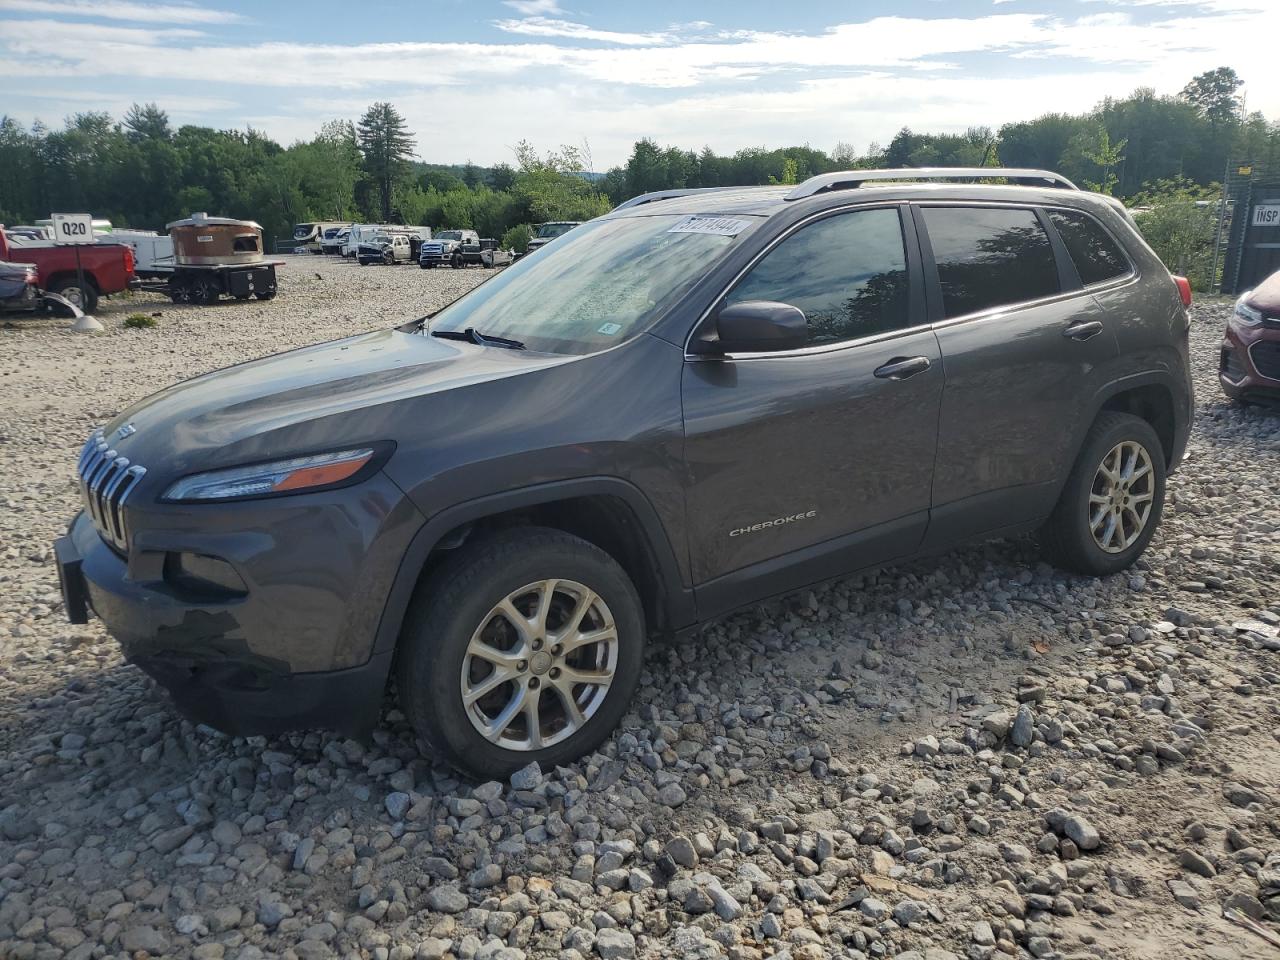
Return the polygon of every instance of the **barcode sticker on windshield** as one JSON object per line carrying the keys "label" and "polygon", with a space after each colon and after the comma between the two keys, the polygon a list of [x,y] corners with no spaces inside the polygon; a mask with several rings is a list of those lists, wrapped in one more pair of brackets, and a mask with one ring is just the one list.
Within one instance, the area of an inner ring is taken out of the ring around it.
{"label": "barcode sticker on windshield", "polygon": [[712,217],[691,215],[684,218],[671,227],[668,232],[679,233],[693,233],[723,236],[735,236],[750,225],[749,221],[741,219],[722,217]]}

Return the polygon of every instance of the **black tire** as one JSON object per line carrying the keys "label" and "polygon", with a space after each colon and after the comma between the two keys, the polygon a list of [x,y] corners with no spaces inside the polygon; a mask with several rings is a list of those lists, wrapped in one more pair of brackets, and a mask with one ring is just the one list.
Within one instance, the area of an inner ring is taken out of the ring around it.
{"label": "black tire", "polygon": [[[1152,426],[1141,418],[1121,412],[1105,412],[1100,414],[1088,433],[1053,513],[1040,532],[1042,550],[1047,560],[1060,568],[1091,576],[1104,576],[1114,574],[1131,566],[1149,544],[1161,520],[1165,493],[1166,473],[1165,455],[1159,438]],[[1126,442],[1139,444],[1146,453],[1151,465],[1151,483],[1142,490],[1153,495],[1150,510],[1136,539],[1125,549],[1110,553],[1100,546],[1091,529],[1091,496],[1103,461],[1117,445]]]}
{"label": "black tire", "polygon": [[220,284],[210,276],[197,281],[193,293],[192,302],[210,305],[217,303],[221,296]]}
{"label": "black tire", "polygon": [[[80,308],[84,314],[93,314],[98,304],[98,294],[91,281],[87,277],[81,291],[78,281],[73,277],[60,280],[51,287],[51,292],[61,295]],[[72,291],[72,296],[67,296],[67,291]]]}
{"label": "black tire", "polygon": [[419,265],[420,269],[428,269],[429,265],[425,262],[419,261]]}
{"label": "black tire", "polygon": [[453,269],[459,269],[463,268],[464,264],[463,260],[460,254],[455,253],[451,259],[450,264]]}
{"label": "black tire", "polygon": [[382,256],[382,260],[385,265],[394,265],[394,254],[390,251],[385,251]]}
{"label": "black tire", "polygon": [[[559,530],[522,526],[460,548],[438,570],[419,585],[407,614],[397,653],[397,688],[401,707],[428,748],[455,767],[482,779],[502,779],[534,760],[546,769],[575,760],[593,749],[613,731],[632,699],[641,672],[645,632],[641,603],[631,580],[612,557],[593,545]],[[554,578],[575,581],[596,593],[608,607],[617,629],[618,646],[613,679],[602,701],[577,732],[546,748],[525,750],[509,749],[488,740],[473,724],[463,703],[462,676],[468,644],[498,603],[527,584]]]}

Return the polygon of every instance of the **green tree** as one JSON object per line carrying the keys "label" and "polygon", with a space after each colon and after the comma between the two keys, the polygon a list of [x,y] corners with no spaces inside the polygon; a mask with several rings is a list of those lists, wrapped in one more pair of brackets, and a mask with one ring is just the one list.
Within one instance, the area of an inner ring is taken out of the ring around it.
{"label": "green tree", "polygon": [[1206,119],[1215,124],[1239,122],[1240,102],[1238,91],[1244,83],[1232,68],[1223,66],[1198,75],[1182,90],[1181,97],[1195,107]]}
{"label": "green tree", "polygon": [[504,249],[509,249],[521,254],[527,252],[528,244],[533,234],[532,228],[525,224],[521,224],[512,227],[503,234],[500,241],[500,246]]}
{"label": "green tree", "polygon": [[1189,278],[1194,289],[1202,291],[1211,289],[1216,279],[1211,274],[1219,195],[1219,185],[1200,186],[1184,178],[1154,181],[1132,199],[1136,210],[1135,219],[1143,236],[1172,272]]}
{"label": "green tree", "polygon": [[795,159],[788,157],[784,159],[781,175],[777,177],[770,175],[769,180],[770,184],[781,185],[794,185],[799,183],[798,165]]}
{"label": "green tree", "polygon": [[171,135],[168,114],[154,103],[149,102],[141,106],[134,102],[124,117],[124,125],[129,132],[130,139],[137,140],[153,139],[168,140]]}
{"label": "green tree", "polygon": [[364,156],[364,168],[375,186],[382,221],[390,221],[395,187],[400,179],[406,175],[415,144],[414,135],[408,130],[403,116],[387,101],[372,104],[362,117],[356,129],[360,148]]}
{"label": "green tree", "polygon": [[496,191],[509,191],[514,184],[516,172],[509,163],[501,162],[490,169],[488,179],[489,186]]}
{"label": "green tree", "polygon": [[1118,180],[1114,170],[1124,159],[1124,149],[1127,143],[1127,139],[1121,139],[1113,143],[1106,127],[1099,123],[1094,130],[1078,135],[1074,145],[1083,159],[1098,168],[1102,176],[1097,182],[1086,180],[1085,185],[1090,189],[1111,196]]}

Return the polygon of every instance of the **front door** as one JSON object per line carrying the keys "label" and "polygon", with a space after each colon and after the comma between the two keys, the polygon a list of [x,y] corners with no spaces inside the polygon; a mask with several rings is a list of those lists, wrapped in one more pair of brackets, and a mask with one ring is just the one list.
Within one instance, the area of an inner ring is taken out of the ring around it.
{"label": "front door", "polygon": [[690,556],[700,617],[713,616],[751,601],[912,552],[920,543],[927,523],[942,382],[937,340],[927,327],[913,231],[904,238],[903,210],[893,206],[840,211],[800,225],[759,259],[718,304],[765,300],[794,304],[806,314],[810,344],[784,353],[687,359],[683,376]]}

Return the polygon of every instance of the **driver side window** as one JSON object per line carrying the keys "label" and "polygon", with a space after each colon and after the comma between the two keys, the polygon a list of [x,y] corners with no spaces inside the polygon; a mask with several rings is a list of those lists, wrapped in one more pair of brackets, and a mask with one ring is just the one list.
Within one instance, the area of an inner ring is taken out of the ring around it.
{"label": "driver side window", "polygon": [[880,208],[836,214],[803,227],[771,250],[726,297],[725,304],[762,299],[790,304],[805,312],[811,345],[841,342],[909,327],[907,263],[900,217],[897,208]]}

